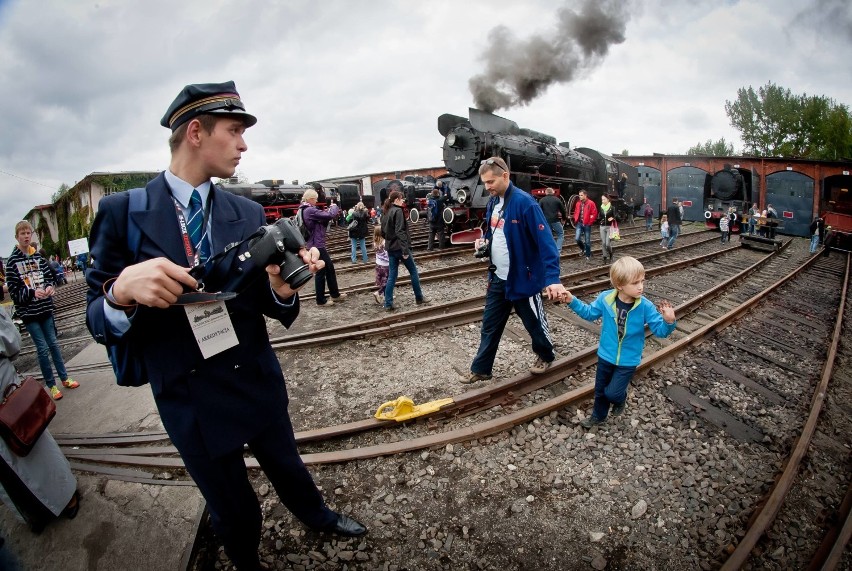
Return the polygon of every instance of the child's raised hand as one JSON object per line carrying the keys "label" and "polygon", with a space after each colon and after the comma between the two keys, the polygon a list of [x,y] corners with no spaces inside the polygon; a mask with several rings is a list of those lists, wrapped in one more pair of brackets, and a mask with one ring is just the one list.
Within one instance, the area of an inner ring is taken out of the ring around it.
{"label": "child's raised hand", "polygon": [[674,323],[675,319],[674,307],[672,305],[668,300],[662,300],[658,305],[658,310],[662,315],[664,319],[667,323]]}

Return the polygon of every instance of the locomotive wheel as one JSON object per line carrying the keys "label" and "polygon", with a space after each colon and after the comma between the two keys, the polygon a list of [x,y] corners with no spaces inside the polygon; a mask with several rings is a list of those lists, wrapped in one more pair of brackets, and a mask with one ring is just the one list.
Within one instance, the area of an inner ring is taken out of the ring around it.
{"label": "locomotive wheel", "polygon": [[580,199],[578,194],[572,194],[569,198],[567,202],[568,222],[572,228],[575,228],[576,226],[573,219],[573,214],[577,203]]}

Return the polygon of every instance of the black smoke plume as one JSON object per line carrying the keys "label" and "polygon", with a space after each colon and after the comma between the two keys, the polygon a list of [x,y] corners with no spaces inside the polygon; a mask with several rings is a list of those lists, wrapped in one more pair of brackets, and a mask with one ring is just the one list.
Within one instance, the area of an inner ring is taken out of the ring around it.
{"label": "black smoke plume", "polygon": [[554,83],[571,81],[580,72],[593,67],[607,55],[610,46],[624,42],[629,2],[614,0],[586,0],[577,12],[565,6],[559,10],[556,30],[549,36],[538,35],[525,40],[517,39],[506,26],[497,26],[488,33],[488,46],[480,58],[486,63],[485,72],[470,78],[469,85],[477,108],[490,112],[497,109],[527,104]]}

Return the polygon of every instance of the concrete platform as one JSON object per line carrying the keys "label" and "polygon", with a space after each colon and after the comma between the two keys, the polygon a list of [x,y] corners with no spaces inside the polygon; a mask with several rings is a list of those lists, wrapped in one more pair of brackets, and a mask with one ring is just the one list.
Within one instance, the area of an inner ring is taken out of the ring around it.
{"label": "concrete platform", "polygon": [[[115,481],[105,476],[76,473],[82,505],[74,521],[61,518],[52,523],[39,535],[35,535],[4,506],[0,505],[0,534],[6,541],[0,552],[0,569],[28,571],[40,570],[95,571],[137,570],[156,571],[173,571],[182,569],[191,546],[195,524],[204,506],[203,499],[195,486],[162,486]],[[64,398],[57,402],[57,414],[49,427],[54,436],[70,433],[95,434],[163,429],[149,387],[130,388],[118,387],[110,370],[72,376],[82,384],[75,390],[63,390]],[[66,364],[70,367],[106,362],[105,349],[94,342]]]}

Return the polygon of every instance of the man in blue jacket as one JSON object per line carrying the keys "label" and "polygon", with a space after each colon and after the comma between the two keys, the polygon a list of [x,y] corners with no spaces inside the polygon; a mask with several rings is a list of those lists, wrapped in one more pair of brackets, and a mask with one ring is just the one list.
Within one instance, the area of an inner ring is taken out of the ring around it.
{"label": "man in blue jacket", "polygon": [[491,196],[486,212],[488,226],[484,239],[476,242],[477,248],[486,246],[491,262],[481,332],[480,346],[471,366],[470,375],[462,382],[469,383],[491,379],[493,365],[500,339],[512,309],[517,313],[531,337],[533,350],[538,357],[529,372],[536,374],[544,372],[556,358],[543,305],[541,291],[546,288],[548,299],[557,300],[567,293],[560,280],[559,256],[546,219],[540,207],[532,196],[515,186],[511,181],[507,164],[499,156],[483,160],[479,170],[480,178]]}
{"label": "man in blue jacket", "polygon": [[[233,83],[186,85],[160,122],[172,131],[170,167],[146,186],[146,208],[129,210],[128,192],[114,194],[102,199],[89,236],[93,263],[88,272],[87,324],[96,341],[108,345],[132,347],[143,363],[163,425],[208,504],[214,530],[239,571],[260,569],[258,549],[262,528],[262,513],[244,464],[243,449],[247,443],[285,506],[310,529],[356,537],[367,530],[355,520],[328,508],[299,455],[287,409],[288,396],[280,364],[271,346],[264,315],[290,327],[299,312],[298,294],[282,278],[279,266],[270,262],[235,299],[218,300],[196,290],[198,283],[190,269],[214,254],[218,257],[203,265],[206,292],[220,291],[241,268],[237,246],[222,253],[228,245],[243,243],[266,221],[261,205],[211,185],[211,177],[230,178],[247,148],[243,134],[257,119],[247,113]],[[299,255],[313,272],[322,267],[317,248],[301,249]],[[128,238],[128,217],[136,224],[141,235],[133,248]],[[179,298],[186,290],[207,303],[194,303]]]}

